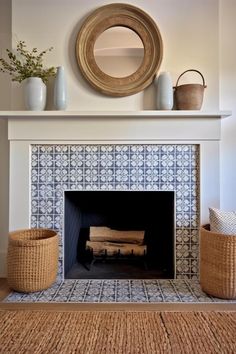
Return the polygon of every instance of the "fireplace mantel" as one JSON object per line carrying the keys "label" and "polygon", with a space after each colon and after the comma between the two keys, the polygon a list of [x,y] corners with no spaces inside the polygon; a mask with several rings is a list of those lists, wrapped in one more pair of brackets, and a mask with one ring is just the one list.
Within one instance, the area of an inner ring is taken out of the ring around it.
{"label": "fireplace mantel", "polygon": [[109,144],[113,145],[152,145],[159,144],[186,145],[190,144],[198,146],[200,153],[200,164],[199,168],[200,174],[200,222],[205,223],[208,219],[208,206],[219,207],[220,195],[219,172],[221,128],[221,119],[231,115],[230,111],[214,111],[210,112],[198,111],[124,111],[100,112],[44,111],[40,112],[26,111],[0,112],[0,119],[6,119],[8,123],[8,138],[10,142],[10,177],[9,226],[10,230],[22,229],[30,227],[30,219],[31,201],[30,197],[31,171],[30,159],[33,145],[91,145],[89,144],[100,146]]}
{"label": "fireplace mantel", "polygon": [[231,111],[210,111],[188,110],[170,110],[166,111],[160,110],[145,110],[141,111],[0,111],[0,118],[6,118],[4,119],[13,118],[32,118],[38,119],[39,117],[44,118],[66,118],[71,117],[79,119],[84,117],[89,118],[102,117],[111,118],[109,117],[124,118],[140,118],[147,117],[155,119],[164,118],[204,118],[225,118],[231,115]]}
{"label": "fireplace mantel", "polygon": [[0,118],[8,119],[8,134],[9,140],[35,140],[92,141],[104,141],[108,142],[113,141],[137,141],[148,142],[160,140],[179,141],[220,140],[221,123],[221,119],[231,115],[231,111],[213,111],[209,112],[199,111],[100,111],[87,111],[85,112],[73,111],[9,111],[7,112],[0,112]]}

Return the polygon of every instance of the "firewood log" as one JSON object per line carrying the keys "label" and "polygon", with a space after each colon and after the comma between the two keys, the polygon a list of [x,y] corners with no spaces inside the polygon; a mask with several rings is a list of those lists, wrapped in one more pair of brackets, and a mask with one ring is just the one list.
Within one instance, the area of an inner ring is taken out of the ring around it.
{"label": "firewood log", "polygon": [[94,255],[96,256],[100,256],[104,255],[106,250],[107,257],[108,256],[114,256],[118,254],[122,255],[123,256],[129,256],[132,254],[135,256],[144,256],[146,253],[147,249],[146,245],[141,245],[125,243],[102,242],[87,241],[86,244],[87,248],[92,249]]}
{"label": "firewood log", "polygon": [[90,227],[90,241],[99,242],[130,243],[141,245],[143,244],[144,235],[144,231],[134,230],[117,230],[111,229],[107,227]]}

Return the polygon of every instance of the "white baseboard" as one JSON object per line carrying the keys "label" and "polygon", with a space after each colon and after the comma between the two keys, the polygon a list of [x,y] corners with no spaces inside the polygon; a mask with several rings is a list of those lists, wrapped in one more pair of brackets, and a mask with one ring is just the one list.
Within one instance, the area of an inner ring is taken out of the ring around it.
{"label": "white baseboard", "polygon": [[6,251],[0,251],[0,278],[5,278],[7,275],[7,269],[6,265],[7,253]]}

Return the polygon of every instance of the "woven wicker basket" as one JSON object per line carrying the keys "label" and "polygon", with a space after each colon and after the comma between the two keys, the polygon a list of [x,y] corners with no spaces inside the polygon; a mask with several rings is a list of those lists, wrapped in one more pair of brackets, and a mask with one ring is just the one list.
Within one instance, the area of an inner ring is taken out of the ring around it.
{"label": "woven wicker basket", "polygon": [[31,229],[27,230],[21,230],[9,233],[8,253],[7,257],[8,281],[10,288],[20,292],[32,292],[42,290],[50,287],[56,278],[58,267],[58,236],[55,231],[46,229]]}
{"label": "woven wicker basket", "polygon": [[209,225],[205,225],[201,228],[200,249],[200,283],[203,291],[209,294],[220,298],[229,299],[236,299],[236,235],[228,235],[212,232],[211,233]]}

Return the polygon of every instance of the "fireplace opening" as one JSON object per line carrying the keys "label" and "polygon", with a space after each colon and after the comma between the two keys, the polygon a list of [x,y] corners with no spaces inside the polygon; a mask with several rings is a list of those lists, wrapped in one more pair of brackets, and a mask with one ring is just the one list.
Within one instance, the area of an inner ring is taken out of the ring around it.
{"label": "fireplace opening", "polygon": [[174,227],[175,211],[174,192],[169,191],[71,191],[65,191],[64,223],[64,270],[65,278],[80,279],[92,279],[157,278],[174,278],[175,272],[175,237]]}

